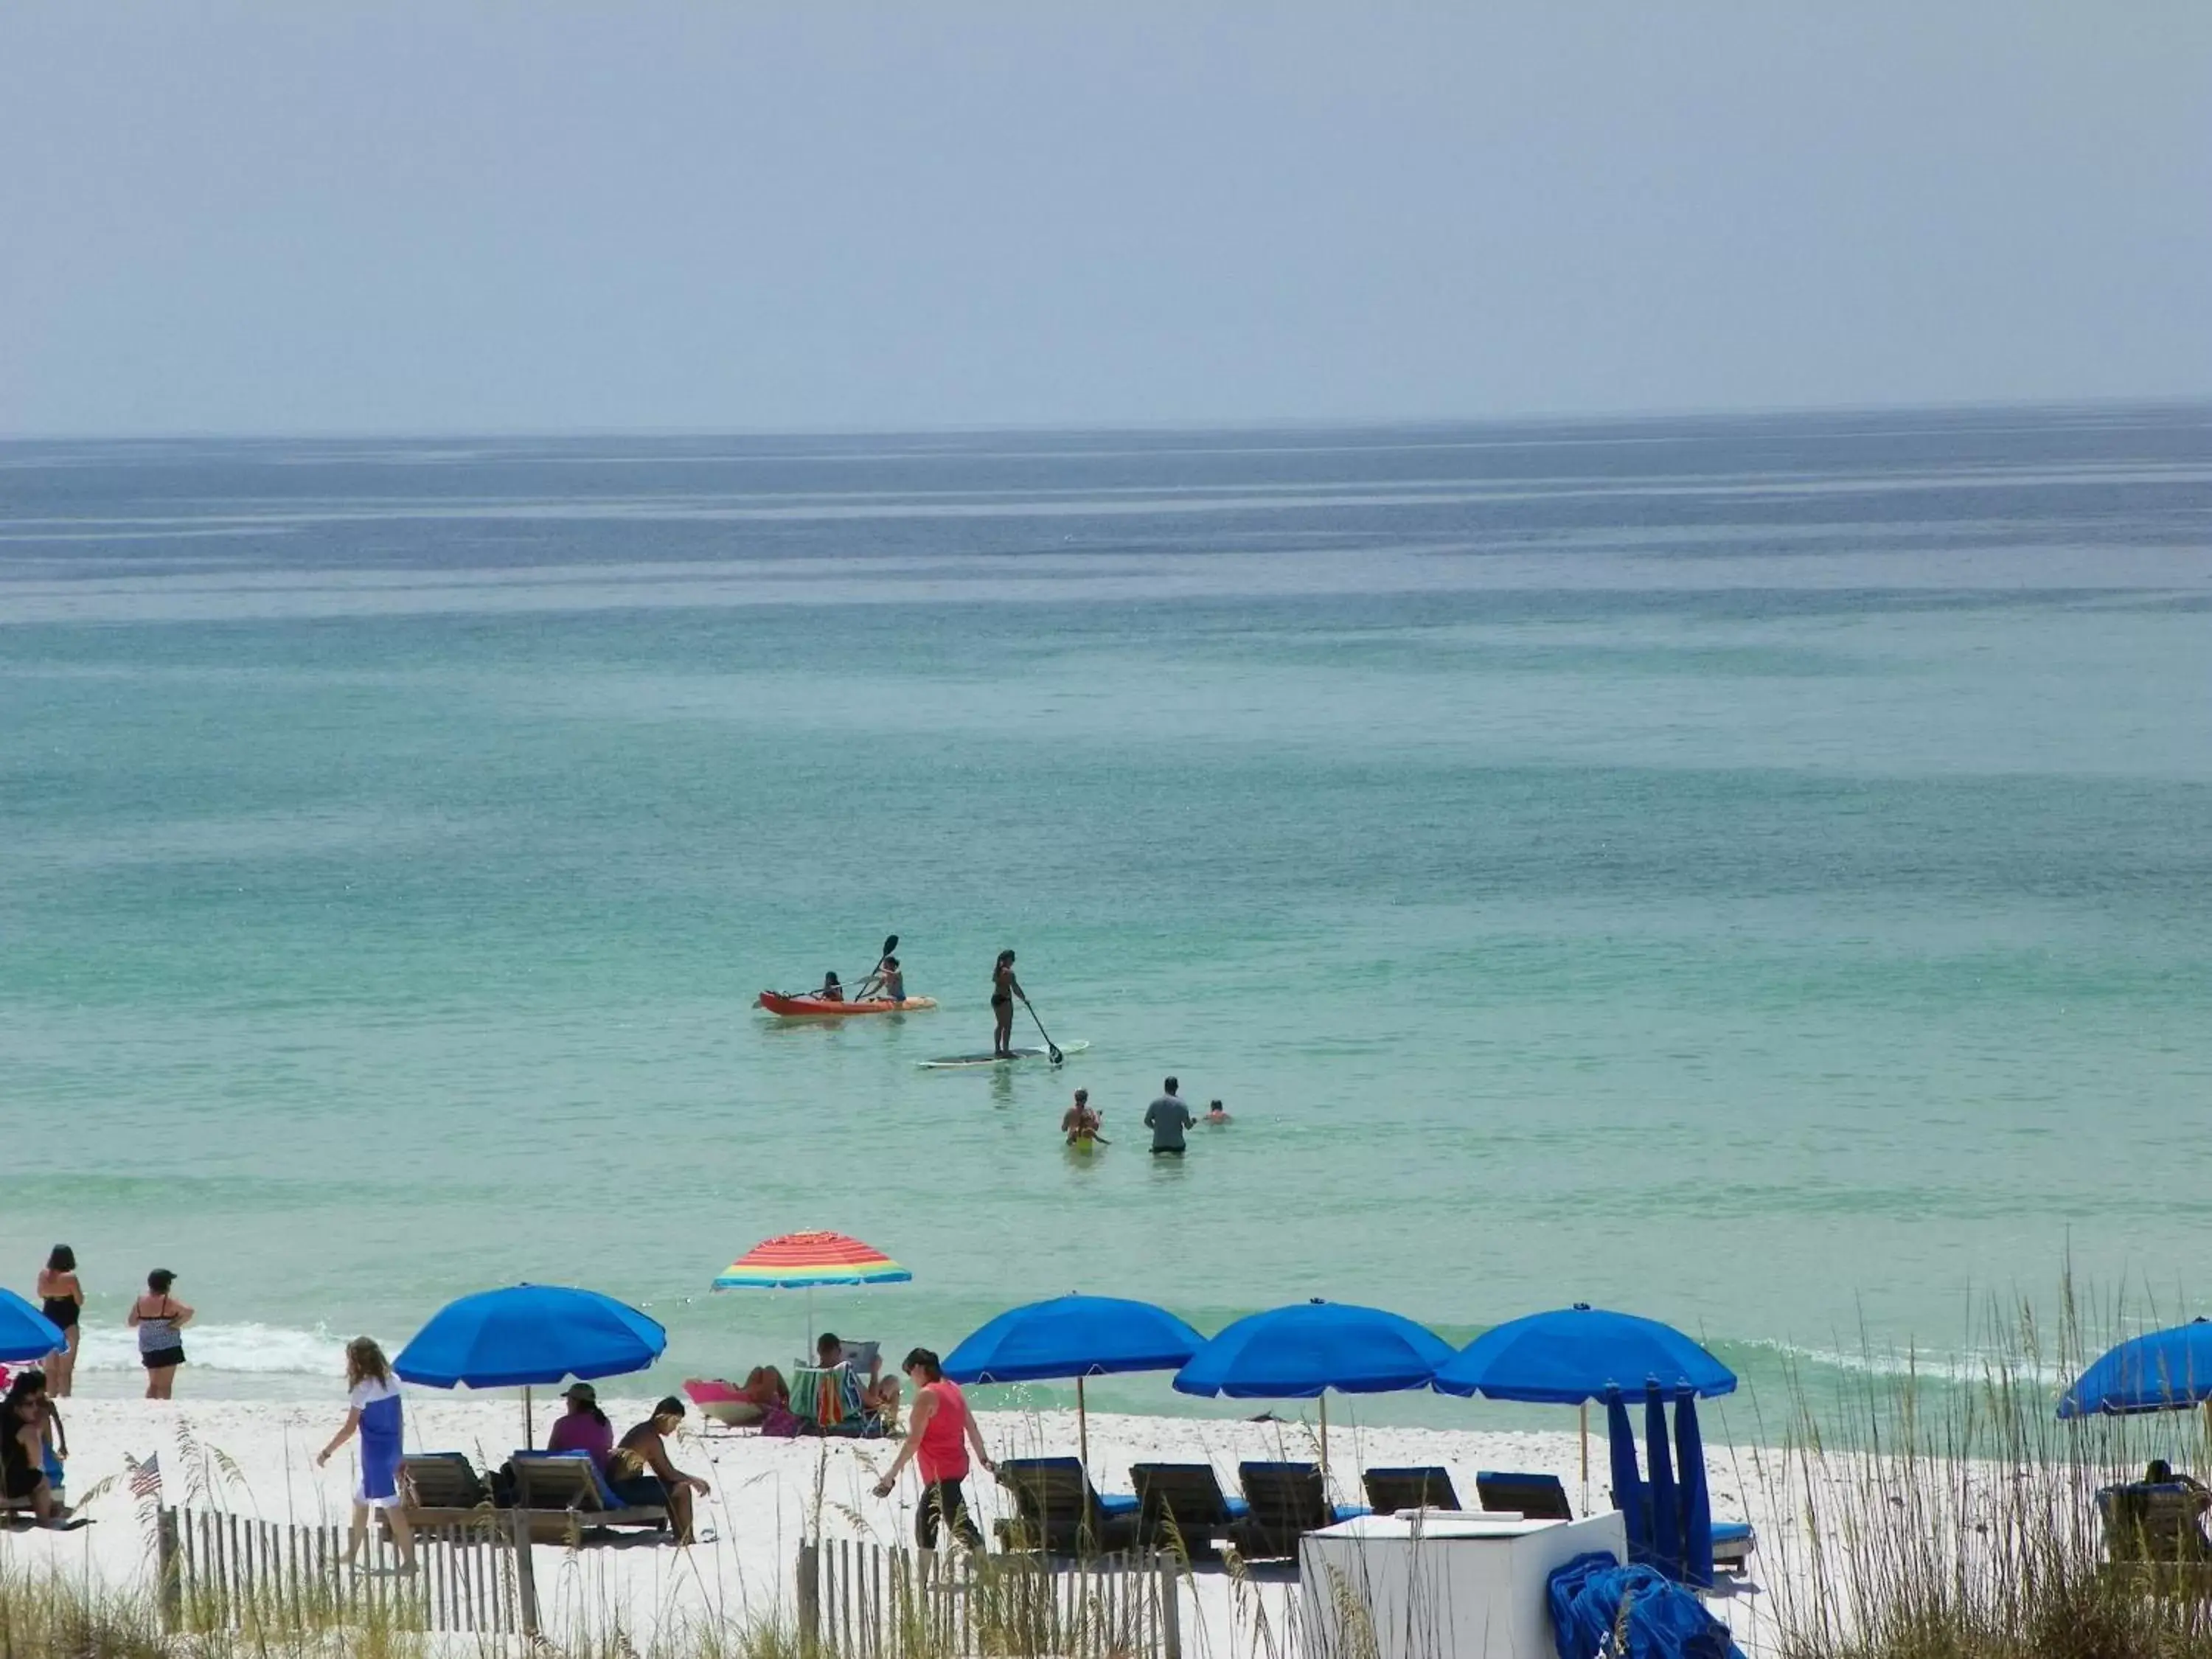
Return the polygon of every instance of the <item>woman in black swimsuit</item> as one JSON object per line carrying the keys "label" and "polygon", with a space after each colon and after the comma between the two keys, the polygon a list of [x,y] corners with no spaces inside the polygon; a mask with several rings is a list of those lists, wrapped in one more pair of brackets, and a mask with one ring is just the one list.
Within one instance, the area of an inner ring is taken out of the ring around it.
{"label": "woman in black swimsuit", "polygon": [[58,1244],[51,1252],[47,1264],[38,1276],[37,1285],[45,1316],[64,1332],[64,1346],[48,1358],[46,1366],[47,1395],[56,1399],[70,1395],[74,1365],[81,1338],[80,1321],[83,1293],[76,1274],[76,1261],[70,1246]]}
{"label": "woman in black swimsuit", "polygon": [[1014,999],[1024,995],[1014,972],[1015,951],[1010,949],[1000,951],[994,970],[991,1002],[994,1022],[994,1056],[1003,1057],[1010,1055]]}

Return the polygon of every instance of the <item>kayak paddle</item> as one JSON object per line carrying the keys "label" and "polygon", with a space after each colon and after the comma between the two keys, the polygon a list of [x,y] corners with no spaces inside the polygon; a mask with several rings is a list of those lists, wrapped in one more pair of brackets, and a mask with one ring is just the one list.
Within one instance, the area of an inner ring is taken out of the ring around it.
{"label": "kayak paddle", "polygon": [[1047,1033],[1030,1000],[1024,994],[1021,999],[1024,1006],[1031,1014],[1032,1018],[1046,1044],[1049,1063],[1055,1067],[1063,1063],[1064,1054]]}

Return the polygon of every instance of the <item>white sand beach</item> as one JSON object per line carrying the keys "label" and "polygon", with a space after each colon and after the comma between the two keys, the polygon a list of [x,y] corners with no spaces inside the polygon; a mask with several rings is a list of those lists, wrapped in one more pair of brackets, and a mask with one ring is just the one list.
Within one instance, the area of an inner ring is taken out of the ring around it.
{"label": "white sand beach", "polygon": [[[748,1619],[792,1614],[795,1555],[802,1537],[910,1542],[915,1491],[911,1475],[891,1499],[875,1499],[870,1489],[896,1449],[893,1441],[769,1440],[746,1432],[700,1431],[696,1418],[678,1443],[678,1464],[712,1482],[696,1547],[538,1547],[536,1569],[549,1632],[557,1636],[580,1617],[601,1625],[617,1616],[641,1651],[654,1633],[702,1617]],[[211,1504],[272,1522],[342,1523],[349,1514],[353,1466],[344,1453],[319,1471],[312,1459],[343,1418],[341,1404],[227,1401],[147,1401],[83,1399],[70,1402],[70,1489],[79,1498],[108,1483],[84,1508],[95,1524],[70,1534],[13,1533],[0,1538],[0,1550],[16,1565],[44,1563],[118,1587],[147,1583],[153,1553],[145,1525],[124,1480],[129,1460],[160,1456],[165,1501]],[[1583,1510],[1578,1444],[1575,1432],[1510,1433],[1332,1425],[1329,1450],[1338,1501],[1358,1502],[1356,1468],[1382,1464],[1444,1464],[1468,1502],[1478,1468],[1558,1474]],[[1097,1414],[1090,1418],[1091,1470],[1102,1491],[1127,1490],[1127,1465],[1140,1461],[1212,1461],[1231,1490],[1238,1459],[1316,1455],[1311,1425]],[[1768,1577],[1784,1556],[1782,1516],[1771,1510],[1756,1452],[1716,1444],[1708,1457],[1716,1516],[1753,1522],[1763,1544],[1748,1575],[1710,1601],[1750,1655],[1771,1650],[1775,1602]],[[1200,1572],[1181,1607],[1186,1653],[1226,1656],[1280,1650],[1291,1583],[1236,1584],[1226,1574]],[[517,1443],[520,1411],[514,1395],[447,1397],[416,1390],[407,1397],[409,1450],[465,1450],[481,1464],[497,1464]],[[1073,1413],[978,1413],[994,1456],[1072,1454],[1078,1442]],[[983,1478],[969,1483],[983,1527],[1007,1510],[1003,1494]],[[610,1398],[604,1404],[619,1430],[643,1416],[649,1401]],[[1592,1440],[1592,1490],[1602,1503],[1605,1449],[1601,1433]],[[537,1425],[541,1440],[552,1413],[541,1401]]]}

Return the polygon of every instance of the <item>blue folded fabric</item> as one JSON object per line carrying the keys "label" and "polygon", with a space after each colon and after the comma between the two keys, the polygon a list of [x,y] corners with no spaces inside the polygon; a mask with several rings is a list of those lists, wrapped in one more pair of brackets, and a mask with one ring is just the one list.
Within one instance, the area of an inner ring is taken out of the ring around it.
{"label": "blue folded fabric", "polygon": [[1622,1566],[1610,1553],[1593,1552],[1577,1556],[1549,1575],[1547,1591],[1559,1659],[1744,1659],[1724,1626],[1707,1613],[1693,1594],[1647,1565]]}
{"label": "blue folded fabric", "polygon": [[1140,1499],[1133,1494],[1097,1494],[1097,1503],[1101,1514],[1108,1516],[1117,1516],[1137,1513],[1140,1507]]}
{"label": "blue folded fabric", "polygon": [[1716,1543],[1753,1539],[1753,1528],[1750,1523],[1714,1522],[1711,1528],[1711,1535]]}
{"label": "blue folded fabric", "polygon": [[1332,1505],[1333,1518],[1339,1522],[1353,1518],[1368,1516],[1374,1513],[1370,1507],[1359,1505]]}
{"label": "blue folded fabric", "polygon": [[1251,1507],[1247,1500],[1238,1496],[1224,1496],[1224,1512],[1232,1518],[1243,1518],[1249,1516]]}

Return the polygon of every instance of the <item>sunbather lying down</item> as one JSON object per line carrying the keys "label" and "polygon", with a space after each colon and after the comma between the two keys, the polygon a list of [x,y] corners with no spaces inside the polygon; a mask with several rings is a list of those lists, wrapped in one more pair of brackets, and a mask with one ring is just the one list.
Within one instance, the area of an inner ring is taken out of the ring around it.
{"label": "sunbather lying down", "polygon": [[[860,1392],[865,1411],[881,1418],[886,1428],[896,1426],[902,1394],[896,1376],[883,1376],[880,1354],[871,1346],[870,1363]],[[838,1336],[824,1332],[817,1340],[817,1349],[819,1365],[825,1370],[852,1364],[858,1356],[848,1356]]]}

